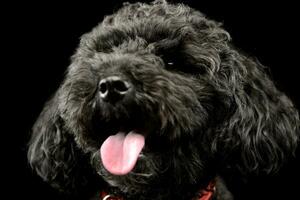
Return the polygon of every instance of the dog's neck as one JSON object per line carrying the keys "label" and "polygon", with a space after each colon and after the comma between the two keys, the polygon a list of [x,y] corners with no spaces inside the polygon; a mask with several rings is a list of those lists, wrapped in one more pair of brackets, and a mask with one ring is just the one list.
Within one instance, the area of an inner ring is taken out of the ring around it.
{"label": "dog's neck", "polygon": [[[216,189],[215,182],[216,181],[211,181],[208,186],[205,189],[201,189],[199,192],[197,197],[193,198],[195,200],[211,200],[214,193]],[[99,200],[125,200],[125,198],[118,196],[116,196],[109,194],[105,191],[101,191],[99,196],[100,196]]]}

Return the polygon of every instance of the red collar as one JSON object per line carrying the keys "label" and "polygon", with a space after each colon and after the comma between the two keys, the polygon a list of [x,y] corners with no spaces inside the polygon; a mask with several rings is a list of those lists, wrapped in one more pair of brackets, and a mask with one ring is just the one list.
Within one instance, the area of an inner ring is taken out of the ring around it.
{"label": "red collar", "polygon": [[213,181],[211,181],[205,189],[200,190],[199,194],[199,198],[198,196],[197,200],[211,200],[214,193],[216,189],[215,183],[214,179]]}
{"label": "red collar", "polygon": [[100,200],[125,200],[121,197],[117,197],[112,195],[110,195],[104,191],[103,191],[101,192],[100,193]]}
{"label": "red collar", "polygon": [[[212,197],[214,192],[215,192],[216,187],[215,185],[215,181],[211,181],[208,186],[204,189],[200,190],[199,194],[198,198],[193,200],[211,200]],[[124,198],[122,197],[118,197],[111,195],[110,195],[104,191],[100,192],[100,200],[124,200]]]}

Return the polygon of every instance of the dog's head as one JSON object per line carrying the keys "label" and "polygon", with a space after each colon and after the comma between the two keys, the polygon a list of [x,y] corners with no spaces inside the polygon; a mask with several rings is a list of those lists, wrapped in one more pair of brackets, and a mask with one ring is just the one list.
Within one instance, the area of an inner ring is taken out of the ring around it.
{"label": "dog's head", "polygon": [[208,19],[201,13],[184,5],[172,5],[162,1],[157,1],[151,4],[127,4],[115,14],[105,17],[103,22],[82,37],[79,48],[73,57],[64,81],[54,96],[45,107],[34,128],[29,150],[29,159],[32,165],[44,179],[60,185],[67,182],[74,186],[74,179],[90,170],[96,172],[101,179],[124,192],[137,193],[149,187],[165,190],[171,186],[179,191],[189,187],[197,189],[213,178],[218,171],[230,167],[238,169],[245,173],[262,171],[267,172],[276,171],[287,157],[293,153],[297,145],[298,114],[289,99],[275,87],[259,63],[237,51],[230,43],[230,35],[217,23]]}

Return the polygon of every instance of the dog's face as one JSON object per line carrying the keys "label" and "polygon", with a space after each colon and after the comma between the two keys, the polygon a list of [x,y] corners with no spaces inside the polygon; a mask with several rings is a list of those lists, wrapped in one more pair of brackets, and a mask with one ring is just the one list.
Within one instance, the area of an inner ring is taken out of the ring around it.
{"label": "dog's face", "polygon": [[[207,29],[214,28],[220,32],[215,32],[215,37],[223,37],[222,45],[226,48],[226,42],[228,38],[225,32],[196,12],[196,18],[189,18],[195,11],[185,8],[179,10],[177,6],[170,6],[166,9],[164,5],[148,6],[144,5],[132,12],[135,6],[126,7],[114,16],[107,17],[101,25],[83,37],[80,48],[74,58],[63,86],[65,92],[61,95],[60,110],[68,128],[74,135],[80,147],[93,153],[93,163],[100,175],[106,177],[114,185],[121,185],[114,181],[124,181],[140,182],[159,181],[165,175],[172,176],[178,168],[185,171],[192,171],[186,175],[195,182],[203,177],[201,173],[206,157],[201,144],[205,136],[222,116],[221,112],[225,99],[219,100],[218,93],[212,84],[212,67],[218,67],[219,63],[205,49],[205,42],[200,41],[209,39],[194,33],[199,32],[199,21]],[[205,55],[195,54],[195,51],[205,51]],[[198,43],[203,43],[203,47],[197,47]],[[208,173],[204,176],[212,176]]]}
{"label": "dog's face", "polygon": [[[72,138],[84,155],[90,155],[92,166],[99,176],[112,186],[119,188],[122,192],[139,193],[147,187],[166,189],[182,191],[203,186],[212,179],[220,168],[231,166],[250,172],[262,170],[269,172],[277,169],[286,155],[294,151],[297,141],[298,115],[289,99],[276,89],[259,64],[241,54],[232,47],[229,35],[219,24],[204,17],[201,13],[183,5],[170,5],[163,1],[158,1],[150,5],[144,4],[129,4],[113,15],[106,17],[102,23],[82,37],[80,45],[72,60],[65,79],[52,101],[46,107],[34,129],[35,132],[45,132],[47,142],[42,144],[59,145],[63,140],[51,140],[50,130],[56,130],[55,136]],[[36,133],[32,140],[29,158],[42,177],[50,169],[38,164],[46,161],[36,148],[41,147],[43,138]],[[51,154],[53,158],[58,151],[55,146],[55,153],[43,150],[43,155]],[[45,129],[42,124],[47,118],[52,119]],[[69,163],[73,158],[62,158]]]}

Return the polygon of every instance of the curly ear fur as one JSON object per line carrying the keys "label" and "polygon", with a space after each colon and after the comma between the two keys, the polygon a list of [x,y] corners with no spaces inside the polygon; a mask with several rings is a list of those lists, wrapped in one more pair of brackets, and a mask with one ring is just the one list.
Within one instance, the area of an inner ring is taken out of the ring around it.
{"label": "curly ear fur", "polygon": [[214,142],[214,150],[219,153],[224,151],[224,154],[220,155],[222,159],[229,163],[230,167],[235,166],[243,173],[256,173],[260,172],[271,173],[277,171],[287,158],[294,154],[298,143],[299,131],[299,117],[297,111],[288,97],[277,89],[265,71],[264,67],[260,63],[242,55],[235,58],[231,69],[236,68],[229,72],[231,75],[228,80],[232,93],[231,97],[232,104],[230,110],[231,116],[228,116],[224,123],[218,130]]}
{"label": "curly ear fur", "polygon": [[[88,158],[77,148],[72,135],[66,132],[61,118],[60,117],[57,107],[58,103],[58,94],[54,98],[47,103],[35,124],[33,128],[31,140],[29,142],[28,159],[31,166],[44,180],[48,182],[54,187],[60,190],[68,193],[69,192],[73,194],[78,192],[78,185],[82,186],[87,184],[87,178],[89,170],[85,163],[89,163]],[[76,188],[76,190],[72,190]]]}

